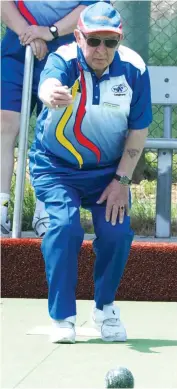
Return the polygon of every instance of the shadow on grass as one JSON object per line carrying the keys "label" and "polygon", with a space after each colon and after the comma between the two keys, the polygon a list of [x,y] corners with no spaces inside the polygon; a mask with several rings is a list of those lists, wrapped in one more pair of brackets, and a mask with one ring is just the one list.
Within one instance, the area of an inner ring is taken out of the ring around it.
{"label": "shadow on grass", "polygon": [[177,340],[172,340],[152,339],[129,339],[125,342],[105,342],[101,340],[103,339],[97,338],[93,338],[95,339],[90,339],[78,341],[75,342],[78,343],[95,344],[102,345],[106,345],[111,344],[115,346],[120,346],[124,345],[133,350],[143,353],[160,353],[160,351],[158,351],[154,350],[154,349],[162,347],[177,347]]}

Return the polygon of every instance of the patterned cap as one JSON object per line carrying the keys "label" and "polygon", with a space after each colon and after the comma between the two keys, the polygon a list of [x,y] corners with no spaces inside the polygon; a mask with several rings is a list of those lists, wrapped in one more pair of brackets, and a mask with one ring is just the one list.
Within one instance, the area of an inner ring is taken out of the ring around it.
{"label": "patterned cap", "polygon": [[122,29],[122,24],[120,15],[118,11],[111,5],[105,2],[98,2],[87,7],[81,12],[79,20],[77,26],[83,33],[102,32],[114,32],[121,35],[123,34]]}

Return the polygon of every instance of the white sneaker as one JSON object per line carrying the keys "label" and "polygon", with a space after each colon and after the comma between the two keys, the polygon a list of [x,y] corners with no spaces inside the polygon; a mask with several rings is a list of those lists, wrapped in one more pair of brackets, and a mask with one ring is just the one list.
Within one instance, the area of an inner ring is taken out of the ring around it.
{"label": "white sneaker", "polygon": [[48,213],[44,210],[42,211],[35,211],[34,218],[33,216],[32,226],[34,230],[37,237],[42,237],[44,236],[46,232],[49,227],[50,223],[50,221]]}
{"label": "white sneaker", "polygon": [[52,320],[52,326],[50,336],[50,341],[53,343],[71,343],[71,344],[75,343],[76,332],[75,331],[75,316],[71,316],[73,317],[69,317],[63,320]]}
{"label": "white sneaker", "polygon": [[93,323],[95,328],[101,332],[101,334],[102,340],[106,341],[115,342],[124,342],[127,340],[127,336],[126,331],[123,325],[120,320],[120,309],[112,304],[108,304],[110,305],[104,305],[103,310],[103,311],[96,308],[94,308],[92,317]]}
{"label": "white sneaker", "polygon": [[10,221],[7,216],[7,219],[5,219],[3,218],[1,214],[1,226],[0,233],[0,237],[4,237],[8,238],[10,235]]}

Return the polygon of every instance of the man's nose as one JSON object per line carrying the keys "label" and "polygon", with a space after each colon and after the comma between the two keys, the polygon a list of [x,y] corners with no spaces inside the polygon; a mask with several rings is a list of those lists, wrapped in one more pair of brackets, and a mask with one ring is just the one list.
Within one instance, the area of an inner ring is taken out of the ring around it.
{"label": "man's nose", "polygon": [[97,49],[99,52],[103,52],[107,50],[106,49],[105,45],[103,41],[102,40],[100,44],[97,48]]}

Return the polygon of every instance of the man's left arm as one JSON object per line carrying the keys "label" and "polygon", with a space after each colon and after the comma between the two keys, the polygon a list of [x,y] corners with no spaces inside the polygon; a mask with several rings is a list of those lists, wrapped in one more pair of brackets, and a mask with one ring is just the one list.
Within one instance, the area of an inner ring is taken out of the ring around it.
{"label": "man's left arm", "polygon": [[[57,27],[59,32],[59,36],[63,36],[69,34],[73,32],[77,25],[77,24],[80,14],[87,6],[92,5],[92,4],[98,2],[96,1],[88,1],[84,0],[86,1],[80,1],[80,5],[73,10],[72,12],[67,15],[62,19],[55,23],[56,27]],[[108,1],[107,1],[108,3],[110,2]]]}
{"label": "man's left arm", "polygon": [[137,130],[130,130],[126,141],[123,154],[117,170],[116,173],[121,176],[126,176],[132,179],[133,174],[141,155],[144,148],[145,142],[148,135],[148,128],[143,128],[145,129]]}
{"label": "man's left arm", "polygon": [[62,19],[55,23],[55,25],[58,29],[59,33],[59,36],[63,36],[68,34],[73,33],[74,29],[76,28],[77,24],[80,14],[86,6],[87,5],[79,5],[79,6],[72,11],[72,12],[67,15]]}
{"label": "man's left arm", "polygon": [[[78,20],[81,12],[89,5],[95,2],[89,1],[81,1],[79,6],[77,7],[64,17],[60,20],[53,24],[58,28],[59,37],[67,35],[73,32],[77,25]],[[40,38],[46,41],[52,41],[54,38],[48,27],[44,26],[40,26],[32,25],[33,26],[29,26],[23,35],[20,35],[20,40],[21,44],[26,45],[31,43],[34,39],[39,38]]]}
{"label": "man's left arm", "polygon": [[122,157],[117,170],[117,174],[121,175],[125,175],[131,179],[138,162],[143,150],[148,133],[148,127],[152,121],[152,113],[151,92],[149,74],[146,65],[143,72],[143,68],[136,76],[135,86],[134,87],[128,122],[129,133],[125,143],[124,150]]}
{"label": "man's left arm", "polygon": [[[107,200],[105,217],[107,222],[111,221],[112,225],[116,225],[117,219],[118,217],[120,223],[123,223],[124,217],[124,211],[129,216],[129,187],[120,183],[115,179],[113,179],[103,192],[101,196],[97,202],[97,204],[100,204]],[[116,173],[120,176],[126,176],[131,179],[139,159],[142,153],[148,132],[148,127],[140,130],[130,130],[125,144],[124,151],[118,166]]]}
{"label": "man's left arm", "polygon": [[[137,74],[132,98],[128,123],[129,132],[125,144],[123,153],[116,172],[120,176],[127,176],[130,180],[143,150],[148,132],[148,127],[152,121],[152,116],[151,95],[149,75],[146,66],[143,70]],[[129,190],[128,186],[121,183],[114,178],[103,192],[97,203],[100,204],[106,201],[106,212],[105,217],[107,221],[111,221],[112,225],[116,225],[117,217],[119,217],[119,223],[123,223],[125,210],[128,216],[129,200]]]}
{"label": "man's left arm", "polygon": [[[72,33],[77,26],[77,23],[79,19],[80,14],[87,6],[91,5],[100,1],[101,0],[93,1],[89,1],[83,0],[85,1],[80,1],[80,5],[62,19],[55,23],[55,24],[57,27],[59,32],[59,36],[63,36]],[[111,1],[105,1],[108,3]]]}

